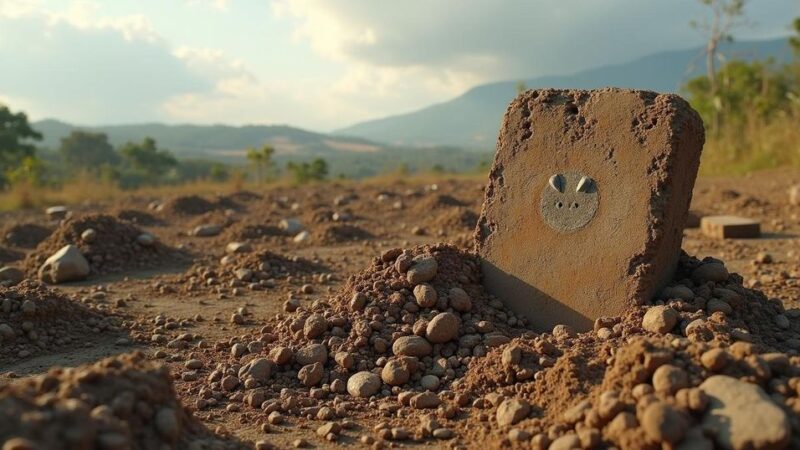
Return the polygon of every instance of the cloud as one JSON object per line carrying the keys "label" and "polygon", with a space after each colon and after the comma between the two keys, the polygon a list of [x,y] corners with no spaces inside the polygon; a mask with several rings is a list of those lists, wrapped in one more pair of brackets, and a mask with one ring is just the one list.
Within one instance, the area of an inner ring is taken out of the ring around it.
{"label": "cloud", "polygon": [[196,74],[175,55],[144,18],[135,16],[112,19],[93,20],[89,9],[71,9],[65,13],[48,15],[28,12],[21,14],[0,16],[0,60],[8,63],[7,69],[0,71],[0,95],[21,99],[28,107],[28,114],[38,118],[45,116],[85,123],[153,120],[159,105],[171,97],[180,93],[204,91],[212,87],[208,80]]}

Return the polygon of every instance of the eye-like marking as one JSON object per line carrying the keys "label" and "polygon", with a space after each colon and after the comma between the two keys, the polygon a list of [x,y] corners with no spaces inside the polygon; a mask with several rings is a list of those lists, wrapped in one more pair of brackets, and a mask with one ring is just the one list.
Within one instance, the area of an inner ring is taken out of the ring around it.
{"label": "eye-like marking", "polygon": [[594,183],[592,179],[586,176],[582,176],[578,183],[576,188],[576,192],[588,193],[592,191],[593,185]]}
{"label": "eye-like marking", "polygon": [[557,174],[550,177],[549,181],[549,185],[555,190],[563,194],[565,187],[565,181],[564,176],[560,174]]}

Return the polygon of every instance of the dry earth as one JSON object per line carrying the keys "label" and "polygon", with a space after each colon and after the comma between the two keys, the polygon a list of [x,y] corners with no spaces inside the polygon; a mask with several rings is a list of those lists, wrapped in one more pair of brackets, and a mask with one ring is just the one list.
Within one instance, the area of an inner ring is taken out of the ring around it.
{"label": "dry earth", "polygon": [[[790,206],[787,190],[800,180],[800,172],[774,172],[742,178],[698,179],[692,209],[701,214],[735,214],[762,220],[762,239],[712,241],[695,228],[686,230],[683,248],[691,256],[721,259],[731,274],[710,283],[696,274],[700,261],[685,257],[675,283],[685,289],[663,297],[658,306],[676,314],[672,327],[659,333],[641,329],[646,308],[596,324],[593,332],[577,335],[569,329],[533,330],[482,291],[476,262],[470,253],[474,226],[483,198],[483,186],[476,180],[444,180],[437,184],[336,184],[241,193],[210,198],[131,198],[112,205],[81,205],[64,224],[47,218],[43,212],[11,212],[0,217],[0,256],[5,264],[22,268],[31,279],[41,261],[66,242],[82,240],[74,223],[97,224],[109,237],[78,245],[91,254],[92,273],[87,280],[46,287],[27,281],[0,294],[0,417],[15,408],[54,408],[80,400],[93,408],[84,420],[101,423],[81,446],[55,440],[66,448],[150,448],[160,438],[164,448],[266,448],[360,446],[510,447],[529,448],[592,448],[679,448],[677,442],[712,442],[698,435],[709,400],[698,386],[717,372],[758,383],[789,416],[792,438],[779,436],[759,448],[781,448],[800,445],[798,349],[800,285],[800,206]],[[138,403],[156,402],[132,420],[119,411],[124,407],[82,385],[88,377],[112,390],[135,384],[138,376],[159,387]],[[34,425],[0,428],[0,442],[15,437],[12,448],[34,448],[43,429],[59,434],[72,425],[47,417]],[[370,399],[351,395],[371,386],[352,387],[348,379],[357,371],[380,373]],[[299,243],[280,221],[295,217],[308,233]],[[125,246],[142,231],[154,235],[159,247]],[[705,365],[713,348],[732,361],[725,369]],[[196,226],[218,227],[213,236],[197,236]],[[99,362],[102,358],[137,351],[145,355]],[[787,320],[781,331],[764,321]],[[453,318],[455,325],[431,329]],[[431,258],[437,267],[427,274]],[[670,367],[676,373],[656,375]]]}

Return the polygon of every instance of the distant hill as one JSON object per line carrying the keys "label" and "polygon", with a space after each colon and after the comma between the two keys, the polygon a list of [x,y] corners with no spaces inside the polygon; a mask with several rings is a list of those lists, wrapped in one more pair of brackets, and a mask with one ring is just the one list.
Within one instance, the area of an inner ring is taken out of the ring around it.
{"label": "distant hill", "polygon": [[284,156],[308,157],[355,153],[373,153],[385,150],[386,146],[360,138],[333,136],[281,125],[250,125],[241,127],[221,125],[168,125],[156,123],[108,126],[80,126],[49,119],[33,123],[33,127],[44,135],[42,146],[56,149],[60,144],[60,139],[70,134],[73,130],[78,129],[106,133],[113,145],[118,146],[130,141],[139,141],[148,136],[154,138],[160,147],[165,148],[182,157],[203,157],[217,159],[242,158],[247,147],[258,146],[269,143],[276,147],[276,154]]}
{"label": "distant hill", "polygon": [[[452,100],[409,113],[363,122],[338,130],[333,134],[341,136],[354,136],[396,145],[426,146],[431,145],[448,145],[487,150],[493,149],[502,117],[508,104],[515,97],[517,80],[480,85]],[[528,88],[596,88],[609,86],[646,89],[661,92],[677,92],[686,80],[699,74],[704,70],[701,47],[686,50],[661,52],[626,63],[606,66],[587,70],[570,75],[539,77],[523,81]],[[729,58],[750,59],[773,57],[777,61],[789,61],[791,52],[785,38],[765,41],[735,42],[723,45],[722,51]]]}

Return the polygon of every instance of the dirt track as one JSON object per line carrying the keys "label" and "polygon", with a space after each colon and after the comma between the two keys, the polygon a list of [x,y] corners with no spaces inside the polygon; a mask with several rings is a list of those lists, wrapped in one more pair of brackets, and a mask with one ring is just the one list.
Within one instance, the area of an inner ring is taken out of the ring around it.
{"label": "dirt track", "polygon": [[[206,358],[197,351],[260,330],[266,319],[285,312],[285,304],[290,297],[304,306],[341,290],[350,275],[369,267],[372,260],[389,248],[410,248],[421,243],[452,242],[463,248],[471,247],[472,223],[484,197],[480,181],[451,180],[438,183],[436,187],[406,183],[387,185],[328,185],[224,196],[188,206],[161,199],[126,199],[123,204],[80,206],[73,214],[104,213],[137,219],[134,225],[153,234],[162,243],[185,254],[186,258],[151,262],[153,267],[116,271],[84,281],[57,286],[59,290],[116,317],[119,329],[87,346],[76,346],[65,352],[46,352],[24,358],[0,360],[0,372],[18,377],[37,375],[54,366],[77,366],[108,356],[138,349],[170,366],[178,395],[186,406],[197,406],[198,384],[188,376],[181,380],[186,360]],[[789,206],[787,189],[800,180],[800,173],[778,172],[742,178],[697,180],[692,210],[702,214],[735,214],[762,220],[762,239],[717,241],[703,237],[698,229],[686,229],[683,249],[692,256],[721,258],[730,270],[741,274],[747,287],[755,288],[781,301],[786,309],[800,308],[800,206]],[[333,446],[314,432],[325,421],[292,417],[265,434],[261,427],[268,417],[257,409],[202,406],[194,413],[212,430],[220,426],[244,441],[266,440],[284,449],[300,438],[315,447]],[[299,257],[309,269],[295,270],[288,276],[276,276],[256,288],[234,280],[220,260],[225,256],[227,243],[246,240],[252,247],[251,254],[268,250],[288,258]],[[343,432],[337,443],[355,443],[360,435],[375,435],[372,428],[384,419],[372,412],[351,417],[357,424]],[[45,224],[52,230],[59,225],[38,212],[18,212],[0,216],[1,230],[16,224]],[[282,218],[297,217],[310,233],[306,241],[297,243],[277,230]],[[194,226],[217,223],[225,228],[214,237],[189,236]],[[0,254],[21,256],[37,250],[3,242]],[[184,348],[169,345],[180,333],[191,333]],[[152,201],[164,202],[160,211],[150,205]],[[473,447],[468,440],[447,441]],[[416,445],[438,445],[439,441],[429,440]],[[15,380],[10,376],[3,376],[0,384]],[[381,414],[386,418],[394,416],[387,410]]]}

